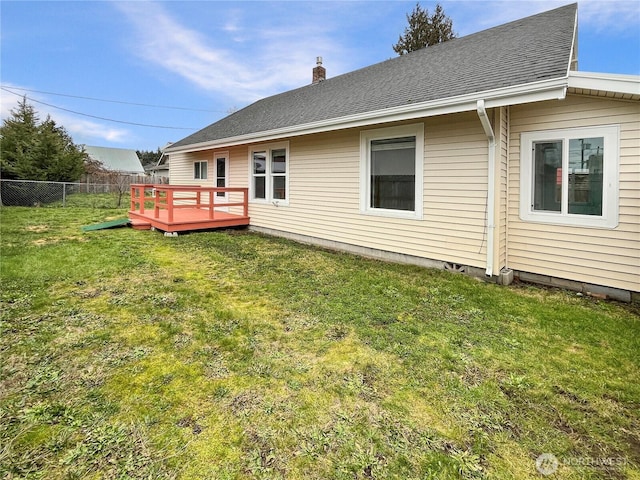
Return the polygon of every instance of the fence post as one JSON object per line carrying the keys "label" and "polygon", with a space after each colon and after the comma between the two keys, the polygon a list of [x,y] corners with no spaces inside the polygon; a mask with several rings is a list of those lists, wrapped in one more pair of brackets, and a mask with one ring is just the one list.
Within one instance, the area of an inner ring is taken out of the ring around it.
{"label": "fence post", "polygon": [[66,183],[63,183],[63,193],[62,204],[63,208],[66,207]]}

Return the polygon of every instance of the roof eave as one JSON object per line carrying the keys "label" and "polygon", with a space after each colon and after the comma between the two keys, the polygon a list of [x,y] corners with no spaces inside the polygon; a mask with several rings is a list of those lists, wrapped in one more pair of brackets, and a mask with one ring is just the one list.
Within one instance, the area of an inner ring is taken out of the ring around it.
{"label": "roof eave", "polygon": [[484,100],[486,108],[490,108],[566,98],[567,77],[560,77],[553,79],[479,92],[414,104],[405,105],[309,123],[210,141],[176,147],[170,147],[165,150],[166,153],[182,153],[223,148],[246,144],[270,141],[283,138],[365,126],[434,116],[476,110],[478,100]]}
{"label": "roof eave", "polygon": [[570,72],[568,79],[568,87],[588,90],[601,91],[633,95],[640,95],[640,76],[636,75],[628,75],[582,72]]}

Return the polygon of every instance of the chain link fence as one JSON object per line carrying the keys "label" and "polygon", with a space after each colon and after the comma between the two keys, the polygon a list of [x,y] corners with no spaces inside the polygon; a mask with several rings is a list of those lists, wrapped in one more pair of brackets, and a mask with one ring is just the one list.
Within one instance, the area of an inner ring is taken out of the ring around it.
{"label": "chain link fence", "polygon": [[54,207],[81,207],[104,208],[123,208],[128,207],[130,199],[130,181],[119,181],[111,183],[85,183],[51,182],[24,180],[12,180],[0,179],[0,205],[5,206]]}

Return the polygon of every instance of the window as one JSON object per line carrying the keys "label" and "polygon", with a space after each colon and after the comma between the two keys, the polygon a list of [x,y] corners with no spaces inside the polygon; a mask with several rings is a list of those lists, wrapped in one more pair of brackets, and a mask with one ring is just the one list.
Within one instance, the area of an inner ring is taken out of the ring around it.
{"label": "window", "polygon": [[207,179],[207,174],[208,162],[206,161],[198,161],[194,163],[194,179]]}
{"label": "window", "polygon": [[423,160],[424,128],[422,124],[365,131],[361,132],[361,210],[363,213],[421,219],[422,215],[423,183]]}
{"label": "window", "polygon": [[523,220],[568,225],[609,228],[615,228],[618,223],[618,146],[619,130],[617,126],[602,126],[550,131],[544,131],[523,133],[521,137],[521,188],[520,215]]}
{"label": "window", "polygon": [[276,202],[280,204],[286,204],[288,200],[288,143],[282,143],[259,146],[250,151],[250,166],[251,170],[250,197],[253,201]]}
{"label": "window", "polygon": [[284,149],[271,150],[271,167],[272,189],[272,199],[285,200],[286,198],[286,150]]}

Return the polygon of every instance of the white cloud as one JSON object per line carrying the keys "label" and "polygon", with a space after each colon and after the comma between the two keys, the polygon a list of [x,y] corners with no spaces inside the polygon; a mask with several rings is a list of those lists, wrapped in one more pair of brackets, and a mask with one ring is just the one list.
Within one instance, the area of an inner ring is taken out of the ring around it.
{"label": "white cloud", "polygon": [[23,98],[23,94],[27,94],[27,102],[33,106],[40,120],[44,120],[49,115],[58,125],[63,126],[73,139],[74,143],[91,144],[99,144],[105,141],[119,143],[123,143],[131,139],[132,135],[128,129],[109,127],[104,124],[93,121],[81,119],[39,102],[51,104],[56,103],[45,95],[23,90],[22,86],[7,84],[2,85],[8,89],[0,89],[0,115],[2,120],[8,118],[17,106],[19,101]]}
{"label": "white cloud", "polygon": [[[134,39],[126,38],[128,52],[132,52],[145,62],[186,80],[191,84],[227,100],[229,104],[247,104],[266,96],[308,84],[317,54],[331,61],[329,77],[359,67],[357,56],[363,56],[363,45],[340,45],[339,34],[345,29],[353,28],[354,15],[368,16],[369,21],[377,16],[372,12],[390,4],[371,2],[369,13],[361,12],[368,4],[345,2],[307,2],[302,9],[297,2],[294,8],[285,2],[270,4],[268,16],[258,16],[248,7],[212,2],[200,10],[192,4],[191,17],[180,20],[180,3],[140,2],[113,2],[112,4],[133,27],[131,31]],[[467,1],[445,2],[445,11],[453,18],[456,31],[462,36],[567,4],[567,0],[507,1]],[[580,29],[614,28],[618,30],[637,27],[639,13],[636,4],[628,1],[600,0],[579,0]],[[211,18],[206,29],[199,25],[206,23],[195,17],[201,10]]]}
{"label": "white cloud", "polygon": [[69,132],[76,143],[80,143],[79,139],[83,139],[82,143],[89,144],[95,144],[104,141],[116,143],[124,143],[131,140],[132,136],[128,130],[119,128],[108,128],[101,124],[91,121],[75,119],[71,117],[58,123],[64,125],[65,129]]}
{"label": "white cloud", "polygon": [[[543,0],[531,1],[515,0],[487,1],[471,1],[449,2],[444,4],[445,12],[454,19],[454,26],[458,32],[462,36],[532,15],[567,5],[567,0]],[[578,17],[580,29],[592,29],[596,31],[612,30],[618,32],[624,31],[637,32],[640,21],[640,5],[637,1],[621,0],[578,0]]]}
{"label": "white cloud", "polygon": [[[338,47],[331,41],[329,34],[312,22],[312,17],[306,22],[290,18],[286,29],[267,28],[263,25],[246,25],[242,11],[236,9],[226,12],[227,18],[220,23],[227,39],[222,39],[214,34],[207,36],[183,25],[160,4],[151,2],[118,2],[113,5],[120,10],[135,28],[137,49],[136,54],[149,63],[157,65],[186,79],[204,90],[226,96],[237,102],[249,103],[263,97],[309,83],[311,79],[311,69],[315,62],[315,57],[323,52],[335,52]],[[287,65],[285,74],[282,65]]]}
{"label": "white cloud", "polygon": [[640,25],[640,3],[633,1],[595,0],[580,0],[578,17],[582,28],[592,28],[599,33],[605,30],[638,32],[638,25]]}

